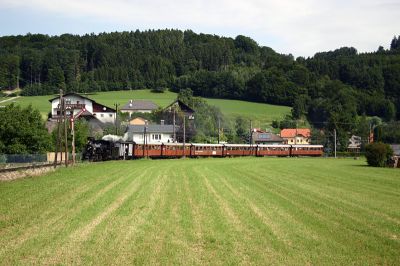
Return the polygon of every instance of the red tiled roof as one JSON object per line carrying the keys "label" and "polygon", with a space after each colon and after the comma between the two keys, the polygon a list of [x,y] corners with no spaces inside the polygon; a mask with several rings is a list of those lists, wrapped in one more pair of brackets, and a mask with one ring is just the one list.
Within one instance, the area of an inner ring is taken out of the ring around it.
{"label": "red tiled roof", "polygon": [[296,136],[296,134],[299,135],[301,135],[305,137],[309,137],[311,136],[311,132],[310,129],[306,128],[307,129],[282,129],[280,134],[282,138],[292,138]]}

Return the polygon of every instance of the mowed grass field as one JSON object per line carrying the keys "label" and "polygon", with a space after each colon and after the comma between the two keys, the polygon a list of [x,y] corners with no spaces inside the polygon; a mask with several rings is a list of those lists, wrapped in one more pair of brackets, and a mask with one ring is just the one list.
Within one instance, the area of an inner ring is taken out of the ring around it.
{"label": "mowed grass field", "polygon": [[206,159],[117,161],[82,165],[67,169],[63,168],[43,176],[0,183],[0,265],[25,264],[150,264],[219,265],[226,264],[325,265],[329,264],[350,265],[400,265],[400,171],[396,169],[382,169],[367,167],[363,160],[311,158],[235,158],[219,159]]}
{"label": "mowed grass field", "polygon": [[[229,117],[235,117],[240,116],[253,121],[255,126],[259,126],[263,128],[273,120],[279,120],[283,119],[285,115],[290,113],[291,108],[286,106],[282,106],[234,100],[214,99],[207,99],[205,100],[210,104],[219,107],[223,114]],[[153,93],[149,90],[134,90],[132,91],[121,91],[99,92],[87,95],[86,96],[98,102],[113,108],[115,103],[120,103],[120,108],[124,105],[131,99],[140,100],[151,100],[159,106],[162,107],[166,107],[176,99],[177,94],[169,91],[162,93]],[[11,104],[13,102],[26,106],[30,104],[39,110],[44,118],[46,118],[51,109],[49,100],[57,96],[55,95],[49,95],[47,96],[40,96],[20,97],[11,101],[4,102],[3,105]]]}

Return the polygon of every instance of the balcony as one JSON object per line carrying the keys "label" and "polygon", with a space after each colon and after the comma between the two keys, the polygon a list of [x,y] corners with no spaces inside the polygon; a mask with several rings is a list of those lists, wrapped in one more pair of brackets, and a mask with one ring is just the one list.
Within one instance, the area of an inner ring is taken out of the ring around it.
{"label": "balcony", "polygon": [[[78,104],[80,103],[75,104],[67,103],[66,106],[67,111],[68,109],[72,110],[71,109],[75,110],[73,109],[81,109],[85,108],[85,104]],[[60,108],[59,104],[58,106],[58,110]]]}

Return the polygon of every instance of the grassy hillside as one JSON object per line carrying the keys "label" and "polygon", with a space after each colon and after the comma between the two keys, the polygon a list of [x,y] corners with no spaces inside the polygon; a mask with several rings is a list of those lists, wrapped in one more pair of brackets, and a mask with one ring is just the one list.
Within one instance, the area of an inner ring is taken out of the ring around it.
{"label": "grassy hillside", "polygon": [[248,264],[263,265],[267,264],[296,265],[395,265],[399,263],[400,237],[400,171],[393,169],[382,169],[367,167],[365,161],[304,158],[236,158],[230,159],[152,160],[119,161],[81,165],[77,167],[59,170],[41,177],[0,183],[0,264],[119,264],[184,264]]}
{"label": "grassy hillside", "polygon": [[[290,113],[290,107],[240,101],[234,100],[212,99],[206,99],[211,104],[219,107],[224,114],[230,117],[234,117],[239,115],[254,121],[254,125],[263,127],[275,119],[283,118],[286,114]],[[168,91],[164,93],[153,93],[148,90],[135,90],[131,91],[122,91],[100,92],[87,95],[87,97],[91,98],[102,104],[112,107],[115,103],[119,103],[121,106],[127,103],[130,99],[140,99],[151,100],[161,107],[165,107],[166,106],[176,99],[176,94]],[[21,97],[12,101],[6,102],[0,105],[10,104],[11,102],[15,102],[25,106],[32,104],[36,109],[37,107],[45,118],[47,114],[50,110],[51,106],[48,100],[56,96],[51,95],[49,96],[43,96]]]}

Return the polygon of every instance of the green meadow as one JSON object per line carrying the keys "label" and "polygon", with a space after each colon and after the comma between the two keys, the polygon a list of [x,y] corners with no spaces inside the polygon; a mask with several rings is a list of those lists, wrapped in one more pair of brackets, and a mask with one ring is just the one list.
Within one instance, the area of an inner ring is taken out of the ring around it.
{"label": "green meadow", "polygon": [[365,160],[312,158],[247,158],[114,161],[101,163],[85,163],[74,167],[62,168],[42,176],[0,183],[0,265],[51,264],[72,264],[123,265],[128,264],[155,265],[234,265],[239,264],[270,265],[400,265],[400,171],[396,169],[373,168],[366,166]]}
{"label": "green meadow", "polygon": [[[207,102],[212,105],[219,107],[223,114],[231,118],[241,116],[246,119],[253,120],[255,126],[263,128],[273,120],[278,119],[282,119],[285,115],[290,113],[291,108],[286,106],[282,106],[234,100],[214,99],[210,99],[206,98]],[[175,100],[177,95],[173,92],[167,91],[163,93],[153,93],[149,90],[135,90],[131,91],[121,91],[99,92],[86,95],[87,97],[112,108],[116,102],[122,107],[125,104],[131,99],[142,100],[150,100],[152,101],[161,107],[165,107]],[[44,118],[47,118],[47,115],[51,108],[49,100],[57,96],[55,95],[49,95],[47,96],[38,96],[22,97],[0,104],[1,105],[11,104],[13,102],[26,106],[30,104],[39,110]]]}

